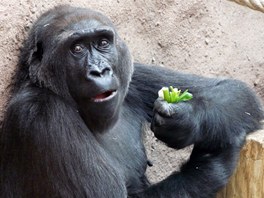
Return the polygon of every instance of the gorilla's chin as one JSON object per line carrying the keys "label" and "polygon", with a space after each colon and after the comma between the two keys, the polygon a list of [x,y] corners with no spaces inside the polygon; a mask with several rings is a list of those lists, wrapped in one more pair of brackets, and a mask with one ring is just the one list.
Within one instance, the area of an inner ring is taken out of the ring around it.
{"label": "gorilla's chin", "polygon": [[[119,117],[120,108],[122,103],[120,95],[118,91],[109,91],[109,92],[98,95],[89,102],[86,102],[86,104],[80,104],[82,107],[84,111],[81,112],[81,115],[88,128],[89,128],[91,132],[96,133],[102,133],[112,128],[116,123]],[[87,105],[87,108],[83,108],[83,107]]]}

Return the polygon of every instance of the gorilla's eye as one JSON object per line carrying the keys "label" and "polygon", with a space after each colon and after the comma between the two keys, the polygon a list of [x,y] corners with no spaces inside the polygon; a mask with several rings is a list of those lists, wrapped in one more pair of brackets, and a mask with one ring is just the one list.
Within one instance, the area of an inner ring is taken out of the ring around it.
{"label": "gorilla's eye", "polygon": [[99,48],[108,48],[110,44],[109,40],[105,38],[103,38],[99,40],[97,44]]}
{"label": "gorilla's eye", "polygon": [[75,44],[72,48],[71,51],[76,54],[78,54],[83,52],[85,48],[83,45],[79,44]]}

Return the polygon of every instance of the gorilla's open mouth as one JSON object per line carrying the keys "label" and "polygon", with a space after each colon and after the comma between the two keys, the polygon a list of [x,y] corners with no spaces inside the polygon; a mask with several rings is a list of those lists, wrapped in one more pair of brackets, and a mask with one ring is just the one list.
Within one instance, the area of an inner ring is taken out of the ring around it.
{"label": "gorilla's open mouth", "polygon": [[111,99],[116,95],[117,91],[115,90],[108,90],[108,91],[101,93],[92,98],[93,103],[94,102],[98,102],[96,103],[107,101]]}

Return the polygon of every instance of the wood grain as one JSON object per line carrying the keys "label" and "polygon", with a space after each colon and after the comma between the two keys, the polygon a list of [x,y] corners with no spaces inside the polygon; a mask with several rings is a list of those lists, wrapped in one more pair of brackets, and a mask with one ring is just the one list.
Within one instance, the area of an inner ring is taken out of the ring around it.
{"label": "wood grain", "polygon": [[252,134],[247,137],[247,141],[240,154],[240,159],[236,170],[234,174],[231,178],[227,186],[222,190],[218,193],[217,198],[264,198],[264,130],[260,130]]}

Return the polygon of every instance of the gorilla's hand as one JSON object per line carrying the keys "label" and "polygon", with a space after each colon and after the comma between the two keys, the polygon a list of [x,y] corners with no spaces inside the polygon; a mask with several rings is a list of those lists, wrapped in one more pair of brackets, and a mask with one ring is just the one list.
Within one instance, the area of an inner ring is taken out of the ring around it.
{"label": "gorilla's hand", "polygon": [[179,149],[187,146],[195,142],[199,136],[198,131],[199,133],[199,123],[196,118],[192,103],[188,102],[172,103],[168,103],[159,97],[154,104],[154,115],[151,124],[151,129],[154,133],[157,138],[164,142],[170,147]]}

